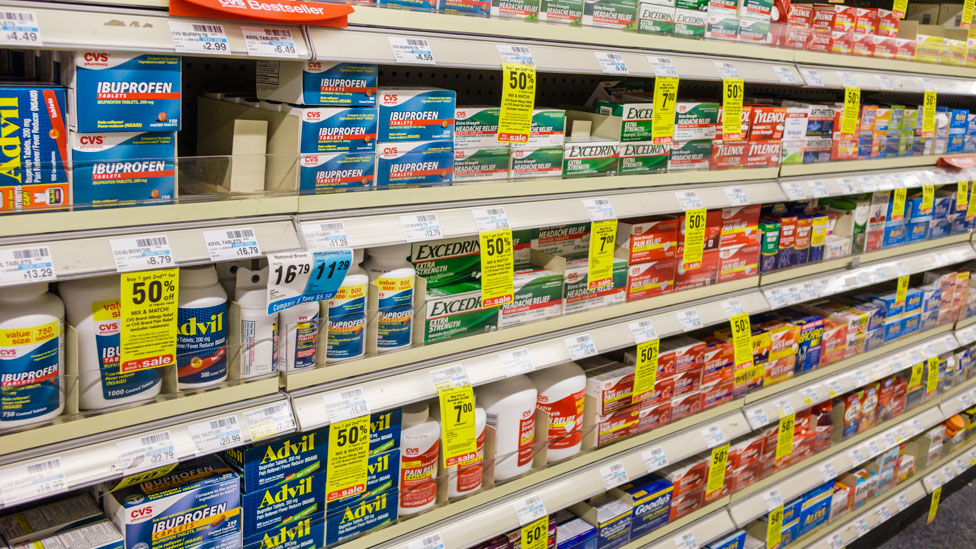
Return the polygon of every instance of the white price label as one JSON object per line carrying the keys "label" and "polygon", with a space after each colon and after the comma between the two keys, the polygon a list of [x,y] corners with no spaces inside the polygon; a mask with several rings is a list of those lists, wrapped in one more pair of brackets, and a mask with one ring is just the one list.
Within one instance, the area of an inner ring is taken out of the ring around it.
{"label": "white price label", "polygon": [[615,462],[600,469],[600,473],[607,490],[610,490],[629,481],[629,478],[625,466],[620,462]]}
{"label": "white price label", "polygon": [[388,37],[390,45],[394,55],[394,59],[396,63],[414,64],[423,64],[432,65],[436,64],[430,45],[426,39],[415,38],[393,37]]}
{"label": "white price label", "polygon": [[749,204],[749,199],[744,188],[740,186],[736,186],[732,187],[726,187],[723,189],[727,197],[730,206],[743,206]]}
{"label": "white price label", "polygon": [[824,181],[818,180],[814,180],[807,183],[814,198],[819,198],[828,196],[829,192],[826,185]]}
{"label": "white price label", "polygon": [[876,514],[880,522],[884,522],[891,518],[891,514],[889,510],[886,505],[880,505],[876,510]]}
{"label": "white price label", "polygon": [[967,469],[962,460],[957,457],[953,462],[954,467],[954,471],[957,476],[963,474]]}
{"label": "white price label", "polygon": [[840,378],[839,376],[824,381],[824,385],[828,388],[828,395],[831,399],[842,393],[840,382],[839,383]]}
{"label": "white price label", "polygon": [[223,25],[215,23],[199,23],[183,21],[168,21],[172,41],[176,52],[185,53],[201,53],[209,55],[231,55],[227,36]]}
{"label": "white price label", "polygon": [[868,384],[869,380],[866,373],[863,369],[858,369],[853,372],[855,383],[858,387],[862,387]]}
{"label": "white price label", "polygon": [[68,483],[62,467],[60,455],[42,460],[22,465],[13,466],[0,472],[0,498],[8,506],[17,502],[31,500],[51,494],[68,490]]}
{"label": "white price label", "polygon": [[849,178],[842,178],[837,180],[837,184],[840,189],[842,194],[853,194],[857,192],[857,189],[854,182]]}
{"label": "white price label", "polygon": [[781,188],[789,200],[803,200],[807,198],[807,195],[799,181],[785,181],[781,183]]}
{"label": "white price label", "polygon": [[335,424],[351,419],[370,414],[370,409],[364,392],[361,387],[355,387],[333,393],[323,395],[323,401],[330,423]]}
{"label": "white price label", "polygon": [[667,77],[678,78],[679,76],[678,72],[671,59],[667,57],[648,56],[647,59],[650,64],[655,77]]}
{"label": "white price label", "polygon": [[844,87],[857,87],[857,83],[856,79],[853,74],[843,71],[835,71],[838,78]]}
{"label": "white price label", "polygon": [[960,395],[959,400],[959,401],[964,409],[970,408],[972,406],[972,402],[969,397],[969,395],[964,393]]}
{"label": "white price label", "polygon": [[883,90],[890,90],[894,89],[894,85],[892,81],[885,75],[881,74],[875,74],[874,76],[879,86]]}
{"label": "white price label", "polygon": [[569,353],[571,360],[579,360],[588,357],[597,355],[598,351],[590,335],[588,334],[580,334],[582,335],[564,338],[564,343]]}
{"label": "white price label", "polygon": [[841,537],[839,533],[833,533],[829,539],[829,544],[832,549],[843,549],[845,545],[843,538]]}
{"label": "white price label", "polygon": [[240,259],[259,256],[262,254],[254,229],[250,227],[241,227],[239,228],[204,231],[204,237],[211,260],[215,262],[219,261]]}
{"label": "white price label", "polygon": [[762,291],[772,309],[777,309],[786,306],[787,304],[786,296],[781,288],[770,288]]}
{"label": "white price label", "polygon": [[899,509],[899,512],[903,511],[909,507],[910,503],[907,498],[904,494],[899,494],[895,499],[897,505]]}
{"label": "white price label", "polygon": [[780,494],[777,489],[773,489],[761,494],[766,504],[768,510],[772,511],[783,504],[783,500]]}
{"label": "white price label", "polygon": [[924,431],[924,427],[920,420],[916,418],[912,420],[911,424],[910,424],[915,434],[919,434]]}
{"label": "white price label", "polygon": [[854,521],[854,526],[860,538],[870,531],[870,527],[864,518],[859,518]]}
{"label": "white price label", "polygon": [[886,448],[891,448],[897,445],[899,442],[897,439],[896,433],[893,431],[889,431],[884,434],[884,439]]}
{"label": "white price label", "polygon": [[525,348],[512,351],[505,351],[498,353],[499,360],[504,365],[506,377],[529,373],[535,370],[530,351]]}
{"label": "white price label", "polygon": [[519,523],[522,526],[535,522],[548,514],[541,496],[537,494],[522,499],[513,501],[513,506],[515,509]]}
{"label": "white price label", "polygon": [[720,304],[726,314],[730,317],[744,312],[744,309],[738,299],[731,299],[720,302]]}
{"label": "white price label", "polygon": [[795,413],[794,409],[790,401],[786,398],[782,398],[775,402],[774,406],[777,412],[779,419],[786,417]]}
{"label": "white price label", "polygon": [[675,191],[675,195],[680,207],[684,210],[699,209],[703,207],[702,203],[695,190],[683,190],[681,191]]}
{"label": "white price label", "polygon": [[188,431],[199,455],[211,454],[228,448],[232,448],[244,444],[244,437],[236,414],[188,425]]}
{"label": "white price label", "polygon": [[583,199],[583,204],[592,222],[593,221],[612,220],[617,218],[610,200],[605,198],[597,198],[595,199]]}
{"label": "white price label", "polygon": [[713,448],[725,442],[726,438],[721,428],[715,425],[713,425],[700,430],[700,433],[705,443],[708,448]]}
{"label": "white price label", "polygon": [[803,83],[799,76],[793,71],[792,67],[781,65],[773,65],[772,67],[780,82],[784,84],[799,85]]}
{"label": "white price label", "polygon": [[677,549],[698,549],[699,545],[692,530],[689,530],[673,538],[673,541]]}
{"label": "white price label", "polygon": [[834,480],[837,476],[836,471],[832,463],[826,462],[819,466],[819,470],[821,474],[824,481],[827,482]]}
{"label": "white price label", "polygon": [[279,27],[262,27],[240,26],[249,56],[266,57],[296,58],[300,56],[297,49],[292,29]]}
{"label": "white price label", "polygon": [[119,466],[124,476],[164,466],[176,462],[177,458],[171,433],[167,430],[122,441],[116,443]]}
{"label": "white price label", "polygon": [[176,266],[167,235],[161,234],[134,238],[122,238],[110,240],[117,272],[122,272],[168,268]]}
{"label": "white price label", "polygon": [[811,406],[818,400],[817,391],[815,387],[804,387],[806,388],[801,388],[799,392],[805,406]]}
{"label": "white price label", "polygon": [[757,407],[746,411],[746,417],[748,422],[753,429],[756,430],[769,423],[768,419],[763,408],[761,407]]}
{"label": "white price label", "polygon": [[876,182],[878,190],[883,191],[887,191],[896,189],[896,183],[899,183],[901,181],[894,180],[886,177],[882,177]]}
{"label": "white price label", "polygon": [[646,470],[650,473],[669,465],[667,457],[661,447],[656,447],[642,453],[642,458],[645,464]]}
{"label": "white price label", "polygon": [[848,458],[854,466],[858,465],[862,463],[867,459],[861,452],[860,448],[853,448],[847,452]]}
{"label": "white price label", "polygon": [[54,281],[56,277],[50,250],[48,246],[37,246],[14,249],[6,249],[0,250],[0,286],[10,284],[16,284],[32,282]]}
{"label": "white price label", "polygon": [[860,188],[861,192],[874,192],[878,190],[878,185],[876,181],[870,178],[862,178],[860,181]]}
{"label": "white price label", "polygon": [[923,89],[927,91],[934,91],[937,89],[933,81],[926,77],[918,77],[918,81],[919,80]]}
{"label": "white price label", "polygon": [[809,300],[813,300],[818,299],[819,295],[817,286],[814,281],[806,281],[801,284],[800,291],[804,301]]}
{"label": "white price label", "polygon": [[703,328],[703,323],[696,309],[684,309],[686,310],[677,311],[675,314],[683,331],[688,332]]}
{"label": "white price label", "polygon": [[471,384],[469,380],[463,365],[459,363],[455,363],[429,372],[435,390],[440,390],[444,388],[460,387]]}
{"label": "white price label", "polygon": [[487,232],[496,230],[509,229],[510,227],[506,211],[503,207],[492,207],[490,208],[481,208],[472,210],[476,226],[479,232]]}
{"label": "white price label", "polygon": [[800,72],[805,82],[809,86],[820,87],[824,87],[825,83],[817,70],[813,69],[799,68]]}
{"label": "white price label", "polygon": [[602,72],[608,74],[629,74],[629,70],[626,65],[623,57],[620,53],[594,51],[594,53],[601,67]]}
{"label": "white price label", "polygon": [[306,249],[328,249],[349,248],[349,240],[343,221],[333,221],[335,222],[311,223],[305,223],[301,224],[301,228],[306,247]]}
{"label": "white price label", "polygon": [[876,456],[881,454],[883,450],[880,441],[877,439],[871,439],[868,443],[868,447],[870,452],[872,456]]}
{"label": "white price label", "polygon": [[407,549],[447,549],[439,532],[434,532],[434,533],[423,538],[414,540],[407,544]]}
{"label": "white price label", "polygon": [[257,409],[244,412],[244,416],[251,442],[282,434],[292,432],[296,427],[291,408],[287,401],[280,401]]}
{"label": "white price label", "polygon": [[436,213],[431,212],[423,214],[401,215],[400,218],[404,235],[407,242],[419,242],[443,238],[438,218]]}
{"label": "white price label", "polygon": [[716,70],[722,78],[741,78],[736,66],[735,63],[727,61],[713,61]]}
{"label": "white price label", "polygon": [[531,66],[535,66],[534,59],[528,46],[497,45],[498,52],[503,63],[510,63],[521,64]]}
{"label": "white price label", "polygon": [[628,325],[634,337],[635,343],[638,344],[653,340],[658,338],[655,327],[650,319],[645,319],[629,323]]}
{"label": "white price label", "polygon": [[32,11],[10,10],[5,9],[0,14],[0,44],[16,46],[43,46],[37,15]]}

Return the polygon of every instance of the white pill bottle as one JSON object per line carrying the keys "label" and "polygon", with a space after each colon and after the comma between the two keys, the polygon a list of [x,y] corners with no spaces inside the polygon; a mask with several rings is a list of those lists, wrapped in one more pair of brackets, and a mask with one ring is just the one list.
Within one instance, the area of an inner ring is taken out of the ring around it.
{"label": "white pill bottle", "polygon": [[335,296],[331,299],[320,302],[321,306],[320,314],[326,321],[327,330],[325,352],[325,363],[335,363],[364,357],[366,350],[367,316],[366,312],[369,283],[369,276],[360,265],[364,257],[364,251],[356,248],[353,252],[353,261]]}
{"label": "white pill bottle", "polygon": [[439,460],[440,436],[441,431],[439,422],[430,417],[428,403],[421,402],[407,405],[402,408],[402,428],[400,438],[399,515],[406,516],[419,513],[435,506],[437,497],[437,480]]}
{"label": "white pill bottle", "polygon": [[287,372],[314,368],[316,364],[320,321],[319,312],[319,304],[315,302],[307,302],[279,311],[279,370]]}
{"label": "white pill bottle", "polygon": [[142,401],[153,398],[160,393],[164,368],[152,368],[122,373],[120,360],[121,306],[121,275],[110,275],[58,283],[58,289],[66,307],[67,320],[75,329],[78,335],[78,369],[79,407],[83,410],[95,410]]}
{"label": "white pill bottle", "polygon": [[51,419],[61,414],[64,406],[64,307],[62,301],[48,290],[48,283],[29,283],[0,289],[0,390],[0,429],[18,427]]}
{"label": "white pill bottle", "polygon": [[371,295],[375,295],[377,311],[367,311],[370,323],[367,343],[369,352],[383,353],[401,350],[412,347],[414,293],[416,272],[407,259],[410,252],[409,244],[368,249],[366,259],[362,266],[369,276]]}
{"label": "white pill bottle", "polygon": [[267,292],[268,268],[253,270],[241,267],[236,270],[235,299],[240,311],[240,340],[234,343],[239,344],[241,379],[251,379],[276,373],[278,365],[278,348],[279,312],[269,315],[267,311]]}
{"label": "white pill bottle", "polygon": [[178,389],[199,389],[216,385],[227,379],[227,294],[218,279],[214,265],[180,268],[177,325]]}
{"label": "white pill bottle", "polygon": [[[476,456],[462,464],[448,466],[444,464],[445,454],[441,458],[441,465],[447,473],[448,496],[451,500],[471,494],[480,489],[483,483],[485,452],[486,414],[484,408],[476,405],[474,409],[475,416]],[[440,423],[439,407],[435,407],[431,416]]]}
{"label": "white pill bottle", "polygon": [[504,482],[528,472],[532,466],[535,425],[535,413],[538,394],[535,384],[525,375],[519,375],[475,388],[476,401],[486,412],[487,426],[494,431],[495,456],[487,456],[488,460],[494,459],[494,482]]}
{"label": "white pill bottle", "polygon": [[576,363],[569,362],[534,372],[528,375],[538,389],[537,406],[540,413],[545,412],[548,416],[547,451],[547,463],[557,462],[573,456],[580,452],[582,440],[582,430],[586,377],[584,371]]}

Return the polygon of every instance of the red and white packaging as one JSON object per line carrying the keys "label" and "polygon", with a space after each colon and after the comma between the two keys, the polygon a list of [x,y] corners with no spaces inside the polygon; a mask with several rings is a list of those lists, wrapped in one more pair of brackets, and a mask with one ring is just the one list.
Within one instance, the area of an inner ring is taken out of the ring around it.
{"label": "red and white packaging", "polygon": [[876,34],[882,36],[894,38],[898,36],[898,32],[900,20],[894,13],[892,10],[877,8],[877,27]]}
{"label": "red and white packaging", "polygon": [[765,439],[758,434],[752,433],[737,441],[730,445],[729,456],[729,460],[735,469],[748,466],[759,462],[764,451]]}
{"label": "red and white packaging", "polygon": [[831,53],[850,54],[853,46],[853,32],[849,31],[835,31],[837,30],[831,32]]}
{"label": "red and white packaging", "polygon": [[643,403],[649,406],[671,401],[674,394],[674,378],[670,377],[662,379],[659,377],[655,383],[654,389],[650,396],[641,401]]}
{"label": "red and white packaging", "polygon": [[[546,394],[540,392],[538,396],[537,409],[541,412],[546,414],[548,427],[547,432],[548,450],[557,450],[578,447],[582,440],[582,434],[583,414],[585,398],[585,389],[584,389],[554,401],[550,401]],[[568,432],[566,426],[572,426]]]}
{"label": "red and white packaging", "polygon": [[794,463],[810,457],[815,451],[816,431],[802,431],[794,435],[792,462]]}
{"label": "red and white packaging", "polygon": [[700,384],[701,376],[701,367],[700,364],[696,368],[677,374],[673,377],[675,385],[674,394],[675,399],[679,397],[699,390],[701,386]]}
{"label": "red and white packaging", "polygon": [[780,359],[768,361],[765,365],[765,378],[767,386],[771,384],[781,382],[792,377],[793,375],[796,357],[794,356],[789,356]]}
{"label": "red and white packaging", "polygon": [[701,409],[702,395],[700,391],[695,391],[681,396],[677,396],[672,399],[671,421],[674,422],[697,413]]}
{"label": "red and white packaging", "polygon": [[830,319],[825,319],[823,332],[821,342],[821,367],[842,360],[846,358],[847,336],[847,325]]}
{"label": "red and white packaging", "polygon": [[897,52],[895,43],[896,39],[890,37],[874,35],[872,39],[875,57],[892,59],[895,58]]}
{"label": "red and white packaging", "polygon": [[778,140],[782,139],[787,113],[787,107],[760,105],[753,105],[750,122],[749,141],[768,140]]}
{"label": "red and white packaging", "polygon": [[906,38],[894,38],[895,53],[895,58],[903,60],[914,60],[916,42],[914,39]]}
{"label": "red and white packaging", "polygon": [[813,7],[813,14],[810,26],[816,33],[829,34],[833,28],[835,14],[834,5],[815,4]]}
{"label": "red and white packaging", "polygon": [[[586,394],[595,407],[594,413],[599,416],[609,415],[630,405],[633,399],[633,391],[635,371],[635,366],[627,366],[600,356],[580,361],[579,365],[584,368],[587,376]],[[599,364],[605,362],[610,364]]]}
{"label": "red and white packaging", "polygon": [[719,248],[723,247],[746,244],[758,244],[758,223],[761,212],[761,206],[757,204],[744,206],[729,207],[718,210],[720,227],[719,234]]}
{"label": "red and white packaging", "polygon": [[587,427],[585,435],[588,439],[586,446],[592,448],[599,448],[616,441],[636,434],[639,422],[640,404],[634,404],[607,415],[597,415],[591,428]]}
{"label": "red and white packaging", "polygon": [[828,52],[832,52],[833,42],[832,32],[828,30],[825,32],[816,32],[811,35],[806,48],[811,51]]}
{"label": "red and white packaging", "polygon": [[720,283],[758,275],[758,262],[759,248],[758,244],[745,244],[720,248],[720,259],[718,277],[716,282]]}
{"label": "red and white packaging", "polygon": [[618,222],[616,257],[627,259],[629,264],[634,264],[674,258],[677,245],[678,231],[678,218],[673,216],[654,216],[625,222]]}
{"label": "red and white packaging", "polygon": [[[720,243],[719,237],[721,232],[722,218],[722,214],[720,210],[708,210],[706,216],[706,225],[704,233],[704,250],[708,251],[719,248]],[[678,216],[678,247],[675,257],[680,261],[682,259],[684,238],[685,222],[685,217],[683,214]]]}
{"label": "red and white packaging", "polygon": [[873,35],[871,35],[854,32],[852,35],[852,44],[851,53],[855,55],[868,56],[873,56],[875,47],[874,46]]}
{"label": "red and white packaging", "polygon": [[814,7],[808,4],[796,4],[790,3],[787,14],[787,21],[790,26],[801,28],[811,28],[814,16]]}
{"label": "red and white packaging", "polygon": [[782,152],[782,142],[777,140],[768,140],[764,141],[750,141],[747,150],[745,158],[746,162],[745,167],[750,168],[775,167],[779,166]]}
{"label": "red and white packaging", "polygon": [[743,168],[745,164],[745,155],[748,145],[748,141],[713,141],[712,151],[709,166],[709,170],[718,170]]}
{"label": "red and white packaging", "polygon": [[704,487],[691,493],[680,496],[675,496],[672,498],[669,515],[669,522],[674,521],[689,514],[702,506],[704,499],[705,488]]}
{"label": "red and white packaging", "polygon": [[705,348],[702,354],[702,386],[733,381],[733,375],[734,347],[730,341],[724,341],[709,335],[704,341]]}
{"label": "red and white packaging", "polygon": [[627,293],[627,301],[633,301],[666,294],[674,290],[674,282],[676,259],[668,259],[631,265],[628,268]]}
{"label": "red and white packaging", "polygon": [[[743,105],[741,113],[741,132],[743,136],[748,135],[752,109],[750,105]],[[723,137],[723,127],[724,115],[723,108],[720,104],[718,113],[718,117],[716,125],[714,141],[721,141]]]}
{"label": "red and white packaging", "polygon": [[[734,385],[731,379],[727,381],[720,381],[701,385],[702,401],[702,410],[708,409],[730,402],[733,398],[733,391]],[[731,366],[727,369],[731,373],[732,369]]]}
{"label": "red and white packaging", "polygon": [[672,376],[690,371],[700,370],[702,363],[702,357],[706,346],[704,342],[685,336],[680,336],[666,339],[660,343],[658,378],[662,376],[661,363],[666,364],[665,377]]}
{"label": "red and white packaging", "polygon": [[854,32],[864,34],[876,34],[878,25],[878,14],[876,8],[854,8]]}
{"label": "red and white packaging", "polygon": [[705,456],[696,456],[666,467],[656,473],[671,482],[673,486],[672,498],[677,498],[684,495],[693,493],[705,488],[707,477],[709,457]]}
{"label": "red and white packaging", "polygon": [[679,259],[675,271],[675,291],[681,291],[694,288],[703,287],[715,284],[717,279],[719,260],[719,249],[708,249],[704,250],[700,267],[695,269],[683,270],[680,261],[681,248],[679,246]]}
{"label": "red and white packaging", "polygon": [[664,426],[671,422],[671,400],[655,403],[650,403],[646,401],[641,402],[640,412],[637,433],[642,433]]}
{"label": "red and white packaging", "polygon": [[854,31],[855,29],[856,8],[846,6],[837,4],[830,4],[834,11],[833,30],[836,31]]}
{"label": "red and white packaging", "polygon": [[812,29],[787,25],[780,29],[781,33],[777,37],[775,44],[781,47],[792,49],[805,49],[809,42],[814,31]]}
{"label": "red and white packaging", "polygon": [[[763,468],[762,463],[757,461],[746,466],[734,469],[732,473],[731,480],[730,491],[736,491],[741,490],[762,478],[762,472]],[[728,485],[730,480],[727,480]]]}

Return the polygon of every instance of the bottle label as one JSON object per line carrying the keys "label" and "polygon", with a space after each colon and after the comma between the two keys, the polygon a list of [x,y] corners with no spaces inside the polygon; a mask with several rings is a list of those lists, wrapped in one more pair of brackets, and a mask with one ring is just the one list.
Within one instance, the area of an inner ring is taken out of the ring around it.
{"label": "bottle label", "polygon": [[13,421],[31,419],[57,410],[61,404],[61,368],[63,321],[55,321],[27,328],[0,330],[0,421]]}
{"label": "bottle label", "polygon": [[[271,320],[271,324],[250,320],[241,319],[241,374],[246,377],[270,374],[275,371],[277,338],[278,314],[273,314]],[[270,356],[263,356],[270,347]],[[263,326],[264,330],[259,329]]]}
{"label": "bottle label", "polygon": [[120,338],[121,306],[120,299],[109,300],[92,302],[92,312],[95,325],[95,339],[100,371],[100,384],[103,398],[107,400],[119,399],[139,394],[151,388],[161,380],[161,371],[154,368],[121,373],[120,362]]}
{"label": "bottle label", "polygon": [[521,467],[531,462],[533,457],[533,449],[535,426],[535,412],[533,408],[528,417],[520,420],[519,429],[518,459],[517,464]]}
{"label": "bottle label", "polygon": [[437,493],[437,484],[435,479],[437,474],[439,454],[439,441],[435,440],[429,449],[421,453],[419,449],[411,447],[402,448],[400,471],[400,507],[406,509],[422,507],[435,501]]}
{"label": "bottle label", "polygon": [[374,280],[378,293],[377,336],[377,347],[380,352],[397,349],[409,345],[411,341],[411,335],[413,315],[413,298],[414,276],[404,277],[379,277]]}
{"label": "bottle label", "polygon": [[296,327],[295,348],[295,360],[294,369],[299,369],[312,368],[316,365],[317,342],[319,330],[319,316],[317,313],[309,317],[299,317]]}
{"label": "bottle label", "polygon": [[326,355],[328,360],[341,360],[360,356],[364,354],[365,344],[366,318],[364,314],[354,314],[336,317],[330,316],[328,322],[327,344]]}
{"label": "bottle label", "polygon": [[485,429],[482,429],[481,434],[476,438],[477,455],[474,461],[466,465],[461,465],[457,466],[456,492],[463,493],[478,489],[482,486],[484,457],[485,435]]}
{"label": "bottle label", "polygon": [[227,304],[225,302],[215,306],[197,308],[179,307],[178,312],[178,328],[177,333],[178,375],[180,383],[203,383],[224,377],[227,372],[226,349],[226,328]]}
{"label": "bottle label", "polygon": [[560,449],[569,448],[581,443],[582,439],[582,421],[585,389],[550,403],[544,401],[545,397],[540,394],[538,402],[538,409],[548,414],[548,449]]}
{"label": "bottle label", "polygon": [[351,314],[363,314],[366,309],[367,283],[361,283],[359,284],[343,284],[333,298],[328,301],[328,314],[330,318],[337,316],[343,316]]}

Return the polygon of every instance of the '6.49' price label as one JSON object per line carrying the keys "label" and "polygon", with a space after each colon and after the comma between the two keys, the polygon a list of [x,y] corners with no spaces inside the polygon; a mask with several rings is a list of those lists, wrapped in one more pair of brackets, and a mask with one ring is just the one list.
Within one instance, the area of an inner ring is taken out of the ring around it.
{"label": "'6.49' price label", "polygon": [[281,57],[292,58],[299,57],[293,32],[291,28],[242,26],[241,29],[249,56],[266,57]]}

